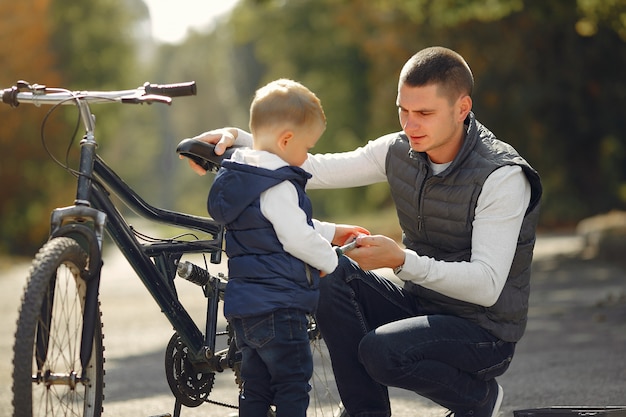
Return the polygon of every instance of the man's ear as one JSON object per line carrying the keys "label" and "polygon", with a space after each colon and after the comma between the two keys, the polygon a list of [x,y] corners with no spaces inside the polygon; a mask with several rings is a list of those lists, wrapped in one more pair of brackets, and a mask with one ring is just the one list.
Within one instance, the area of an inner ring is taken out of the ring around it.
{"label": "man's ear", "polygon": [[459,118],[461,122],[464,121],[467,116],[471,110],[472,108],[472,100],[470,96],[466,95],[460,98],[459,99]]}
{"label": "man's ear", "polygon": [[278,145],[279,149],[284,150],[288,144],[288,143],[293,137],[294,136],[293,131],[289,130],[285,130],[279,135],[278,140]]}

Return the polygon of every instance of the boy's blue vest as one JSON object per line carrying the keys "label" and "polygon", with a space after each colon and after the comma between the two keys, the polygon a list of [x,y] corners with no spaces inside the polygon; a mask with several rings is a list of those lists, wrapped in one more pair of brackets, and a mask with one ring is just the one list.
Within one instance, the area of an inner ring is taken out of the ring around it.
{"label": "boy's blue vest", "polygon": [[226,226],[226,253],[228,257],[228,273],[229,277],[224,298],[224,313],[227,318],[259,315],[284,308],[291,308],[312,312],[316,309],[319,295],[319,271],[311,267],[299,259],[285,252],[271,224],[263,215],[260,208],[260,196],[262,192],[284,181],[289,181],[297,188],[299,205],[306,214],[308,223],[312,226],[312,212],[311,203],[305,192],[305,186],[310,174],[298,167],[286,166],[275,170],[271,170],[225,160],[212,185],[208,199],[208,211],[212,218]]}

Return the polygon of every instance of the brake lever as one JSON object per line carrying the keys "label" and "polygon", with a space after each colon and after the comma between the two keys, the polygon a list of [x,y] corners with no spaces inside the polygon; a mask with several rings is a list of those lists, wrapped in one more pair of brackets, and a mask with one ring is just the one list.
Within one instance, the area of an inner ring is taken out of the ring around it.
{"label": "brake lever", "polygon": [[134,95],[121,98],[121,102],[128,104],[145,104],[143,103],[152,104],[153,102],[157,102],[169,105],[172,103],[172,98],[166,96],[151,94],[142,94],[140,95]]}

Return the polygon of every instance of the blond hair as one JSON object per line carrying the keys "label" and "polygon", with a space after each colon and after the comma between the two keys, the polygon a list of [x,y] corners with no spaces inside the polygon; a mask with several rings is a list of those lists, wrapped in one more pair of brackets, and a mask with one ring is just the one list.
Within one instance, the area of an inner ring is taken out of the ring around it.
{"label": "blond hair", "polygon": [[260,88],[256,92],[250,108],[250,121],[249,126],[252,134],[264,128],[286,125],[294,127],[306,127],[318,123],[325,126],[326,118],[319,98],[306,87],[295,81],[287,79],[277,79]]}

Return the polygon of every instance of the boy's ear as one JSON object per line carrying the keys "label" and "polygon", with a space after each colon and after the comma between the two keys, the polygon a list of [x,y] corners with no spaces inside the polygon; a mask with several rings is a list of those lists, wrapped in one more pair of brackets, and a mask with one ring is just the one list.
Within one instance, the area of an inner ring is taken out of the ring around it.
{"label": "boy's ear", "polygon": [[293,131],[289,130],[286,130],[278,136],[278,145],[281,150],[285,149],[288,143],[293,137],[294,136]]}

